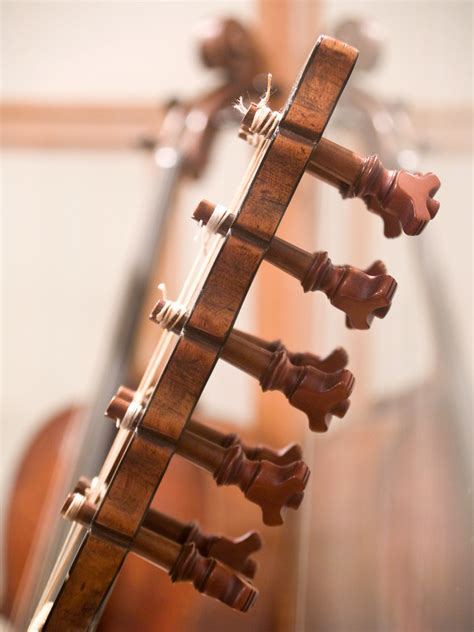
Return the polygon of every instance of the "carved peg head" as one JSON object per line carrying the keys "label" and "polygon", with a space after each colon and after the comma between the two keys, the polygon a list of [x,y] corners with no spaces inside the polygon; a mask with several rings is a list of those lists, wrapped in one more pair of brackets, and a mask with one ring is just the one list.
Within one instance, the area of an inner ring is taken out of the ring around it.
{"label": "carved peg head", "polygon": [[289,398],[291,404],[306,413],[309,421],[310,429],[317,432],[324,432],[328,429],[332,415],[343,418],[349,407],[348,399],[353,389],[355,379],[352,373],[346,369],[329,374],[325,374],[312,367],[306,367],[305,373],[292,394]]}
{"label": "carved peg head", "polygon": [[370,327],[374,317],[384,318],[390,309],[397,286],[395,279],[389,275],[385,274],[369,275],[365,271],[349,266],[344,266],[345,270],[343,277],[331,299],[332,304],[346,313],[346,323],[349,328],[362,330]]}
{"label": "carved peg head", "polygon": [[279,450],[273,449],[265,445],[259,445],[252,447],[244,446],[245,453],[248,458],[252,460],[264,460],[269,461],[277,465],[287,465],[301,460],[302,456],[302,449],[300,445],[295,443],[292,443],[287,446]]}
{"label": "carved peg head", "polygon": [[[430,220],[435,217],[439,209],[440,203],[433,198],[441,184],[439,179],[434,173],[410,173],[404,170],[392,171],[385,169],[377,156],[372,156],[366,159],[360,177],[349,194],[362,198],[370,210],[381,216],[384,222],[386,236],[393,237],[399,235],[400,226],[406,234],[412,236],[420,234]],[[388,214],[394,218],[389,221]]]}
{"label": "carved peg head", "polygon": [[298,366],[307,365],[312,366],[321,371],[328,373],[336,371],[345,368],[349,362],[349,358],[347,352],[344,348],[340,347],[335,348],[329,355],[324,358],[310,352],[293,352],[286,349],[281,340],[275,340],[268,345],[269,350],[274,351],[285,350],[291,363]]}
{"label": "carved peg head", "polygon": [[299,461],[283,466],[267,461],[251,461],[245,455],[243,449],[239,444],[226,449],[226,454],[218,470],[213,474],[218,485],[237,484],[244,493],[245,497],[252,502],[260,506],[264,523],[270,526],[280,525],[284,522],[281,513],[282,507],[295,506],[294,497],[301,494],[304,490],[310,474],[309,469],[304,462]]}
{"label": "carved peg head", "polygon": [[285,466],[279,466],[267,461],[260,461],[261,466],[255,478],[245,494],[247,498],[261,507],[263,520],[266,525],[275,526],[283,523],[281,512],[284,507],[298,508],[303,498],[303,493],[310,475],[309,469],[304,462],[298,461]]}
{"label": "carved peg head", "polygon": [[421,233],[430,220],[435,217],[441,204],[433,197],[439,189],[441,184],[439,179],[434,173],[418,174],[412,174],[401,170],[397,175],[396,181],[387,200],[387,206],[397,209],[396,215],[399,219],[404,231],[408,235],[417,235]]}
{"label": "carved peg head", "polygon": [[207,552],[207,556],[216,558],[232,568],[250,578],[255,576],[257,569],[257,563],[249,557],[262,548],[262,540],[260,535],[256,532],[252,531],[238,538],[232,539],[221,536],[216,536],[211,539]]}
{"label": "carved peg head", "polygon": [[337,347],[329,354],[324,358],[315,355],[307,352],[305,353],[300,353],[290,354],[290,358],[293,363],[299,365],[308,365],[318,369],[326,373],[334,372],[342,369],[346,367],[349,361],[349,358],[346,350],[341,347]]}
{"label": "carved peg head", "polygon": [[391,239],[399,236],[402,234],[403,230],[399,220],[396,216],[392,215],[382,207],[375,197],[371,196],[364,196],[364,201],[368,210],[377,215],[382,219],[384,227],[384,236]]}
{"label": "carved peg head", "polygon": [[234,609],[245,612],[252,606],[258,595],[258,591],[244,579],[212,558],[204,557],[200,555],[194,543],[187,543],[181,547],[181,551],[173,567],[169,573],[172,581],[191,581],[197,590],[224,603]]}
{"label": "carved peg head", "polygon": [[334,265],[326,252],[317,252],[312,257],[312,262],[301,281],[305,292],[319,290],[325,293],[332,305],[344,312],[348,318],[351,328],[360,329],[368,329],[375,316],[381,318],[386,315],[391,305],[391,301],[397,286],[396,282],[391,276],[386,274],[370,275],[358,268],[347,265]]}
{"label": "carved peg head", "polygon": [[[383,300],[379,306],[375,306],[371,313],[369,313],[367,321],[369,326],[375,315],[379,318],[384,318],[388,312],[391,306],[391,300],[397,288],[397,284],[394,279],[394,287],[387,287],[387,291],[384,295],[387,303],[383,306]],[[376,277],[383,278],[387,277],[385,264],[378,259],[362,272],[371,277]],[[349,329],[360,328],[354,326],[354,319],[349,316],[346,316],[346,325]],[[392,279],[392,277],[388,277],[388,278]]]}

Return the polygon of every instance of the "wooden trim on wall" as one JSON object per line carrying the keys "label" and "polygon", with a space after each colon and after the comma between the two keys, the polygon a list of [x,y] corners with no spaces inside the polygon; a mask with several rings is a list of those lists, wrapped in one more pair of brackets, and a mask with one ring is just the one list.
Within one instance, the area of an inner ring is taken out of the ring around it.
{"label": "wooden trim on wall", "polygon": [[[155,139],[163,117],[163,107],[153,103],[73,103],[22,101],[5,101],[0,106],[1,128],[0,144],[5,148],[32,149],[88,149],[111,150],[136,149],[142,146],[144,140]],[[473,111],[470,104],[432,106],[421,103],[410,105],[409,110],[415,127],[421,138],[425,140],[428,150],[445,153],[470,152],[472,148]],[[286,93],[294,78],[290,70],[293,66],[284,52],[284,45],[276,46],[275,54],[268,70],[279,77],[282,95]],[[267,6],[287,7],[287,3],[265,2],[265,26],[262,30],[262,37],[270,47],[279,26],[277,22],[280,16],[274,16]],[[293,57],[303,60],[308,49],[301,46],[305,38],[297,38],[298,46]],[[275,97],[275,104],[278,108],[278,97]],[[317,9],[311,4],[312,12]],[[446,119],[450,121],[449,125],[445,124]]]}
{"label": "wooden trim on wall", "polygon": [[1,143],[3,147],[25,149],[95,149],[112,150],[135,149],[143,145],[144,141],[156,138],[163,116],[163,108],[157,104],[149,103],[124,104],[114,103],[70,103],[48,102],[6,101],[0,107],[1,123]]}

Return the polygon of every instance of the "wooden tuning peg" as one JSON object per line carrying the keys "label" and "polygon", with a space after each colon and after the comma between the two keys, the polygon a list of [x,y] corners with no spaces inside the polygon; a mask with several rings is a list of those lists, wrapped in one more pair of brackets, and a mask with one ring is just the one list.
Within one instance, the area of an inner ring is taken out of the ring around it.
{"label": "wooden tuning peg", "polygon": [[190,418],[187,427],[190,431],[203,437],[212,442],[224,447],[229,447],[235,445],[241,446],[247,458],[251,460],[264,460],[269,461],[277,465],[287,465],[301,460],[302,456],[302,449],[298,444],[292,443],[279,450],[274,449],[264,445],[250,446],[246,444],[234,433],[224,433]]}
{"label": "wooden tuning peg", "polygon": [[[285,507],[298,508],[303,498],[303,492],[309,477],[309,470],[305,463],[298,461],[285,465],[279,465],[266,461],[253,461],[247,458],[242,447],[236,444],[226,448],[186,429],[182,433],[175,451],[181,456],[210,472],[218,485],[236,485],[241,489],[247,499],[260,506],[264,523],[270,526],[282,524],[281,510]],[[124,399],[117,395],[111,400],[106,412],[106,416],[120,422],[124,418],[127,411],[123,403]]]}
{"label": "wooden tuning peg", "polygon": [[[168,539],[181,544],[194,543],[201,555],[219,560],[228,566],[250,578],[254,578],[257,568],[257,563],[248,557],[262,548],[262,542],[260,535],[255,531],[250,532],[238,538],[233,539],[218,535],[209,535],[202,532],[196,522],[184,523],[170,516],[153,509],[149,509],[144,518],[142,526]],[[91,481],[85,477],[80,477],[74,491],[85,497],[91,488]]]}
{"label": "wooden tuning peg", "polygon": [[[251,461],[245,455],[241,446],[237,445],[224,448],[188,431],[184,431],[179,442],[177,453],[212,473],[217,485],[236,485],[243,491],[246,498],[252,502],[260,506],[264,523],[270,526],[282,524],[281,510],[285,507],[297,508],[302,500],[302,493],[309,477],[309,469],[301,460],[285,466],[275,464],[268,461]],[[294,500],[297,495],[300,501]]]}
{"label": "wooden tuning peg", "polygon": [[230,18],[225,19],[211,18],[201,23],[197,32],[199,39],[201,57],[206,66],[210,68],[222,68],[233,77],[234,81],[243,82],[246,77],[252,77],[256,74],[260,61],[258,52],[256,48],[254,39],[251,35],[237,20]]}
{"label": "wooden tuning peg", "polygon": [[[277,390],[283,393],[292,405],[306,413],[311,430],[324,432],[328,429],[332,414],[342,418],[347,412],[349,405],[348,398],[353,389],[354,378],[351,372],[345,369],[331,373],[325,373],[311,366],[305,365],[298,366],[291,363],[285,350],[271,351],[265,348],[266,343],[254,344],[234,330],[229,336],[223,348],[221,358],[258,379],[263,390]],[[163,324],[161,314],[166,313],[170,306],[170,301],[159,301],[149,317],[159,324]],[[180,334],[187,316],[183,313],[182,317],[173,319],[170,329],[176,333]]]}
{"label": "wooden tuning peg", "polygon": [[[369,210],[376,212],[386,221],[385,217],[391,216],[396,220],[407,235],[416,235],[422,232],[428,222],[434,218],[439,208],[439,202],[433,198],[440,186],[439,178],[433,173],[410,173],[403,170],[393,171],[385,169],[377,156],[363,157],[332,142],[323,138],[312,154],[308,167],[310,172],[337,186],[344,197],[359,197],[365,201]],[[398,229],[397,223],[392,220],[385,228],[385,233],[394,236]]]}
{"label": "wooden tuning peg", "polygon": [[311,366],[292,364],[285,350],[269,351],[265,348],[265,343],[260,345],[250,342],[240,335],[235,329],[228,339],[222,354],[223,359],[259,379],[262,390],[277,390],[283,393],[292,405],[306,413],[311,429],[317,431],[327,431],[332,415],[343,417],[348,408],[348,398],[353,389],[354,381],[352,373],[345,369],[331,373],[325,373]]}
{"label": "wooden tuning peg", "polygon": [[[308,171],[339,189],[343,197],[357,197],[364,200],[369,210],[381,216],[384,221],[386,236],[397,236],[400,226],[407,235],[419,235],[430,220],[434,218],[439,208],[439,202],[433,198],[440,186],[440,179],[434,173],[410,173],[404,170],[392,171],[385,169],[377,156],[363,157],[325,138],[321,138],[311,156],[307,166]],[[241,125],[239,136],[254,145],[254,136],[265,136],[269,126],[268,121],[275,119],[278,123],[279,114],[268,110],[265,121],[256,124],[257,105],[252,102],[243,118]],[[394,220],[387,220],[390,215]]]}
{"label": "wooden tuning peg", "polygon": [[[129,548],[135,553],[153,563],[168,573],[172,582],[183,581],[190,581],[197,590],[224,603],[234,609],[245,612],[252,606],[258,594],[257,590],[244,579],[212,558],[202,556],[193,542],[181,544],[162,536],[145,526],[141,526],[133,539],[132,543],[124,542],[124,547]],[[69,494],[62,509],[63,516],[90,528],[99,537],[109,539],[116,544],[120,541],[120,535],[109,532],[103,529],[95,529],[94,518],[96,506],[78,493]]]}
{"label": "wooden tuning peg", "polygon": [[[346,367],[349,359],[346,350],[341,347],[337,347],[333,351],[323,358],[309,352],[289,352],[289,358],[292,363],[299,366],[304,365],[312,366],[325,373],[331,373],[342,369]],[[284,347],[282,344],[281,347],[275,347],[274,351]]]}
{"label": "wooden tuning peg", "polygon": [[[374,262],[368,267],[364,271],[364,273],[369,276],[376,277],[386,274],[386,266],[382,261],[378,260]],[[377,312],[378,317],[383,318],[389,310],[389,305],[384,313],[384,308],[381,307]],[[346,326],[350,329],[354,328],[351,319],[346,315]],[[394,293],[398,284],[395,283]]]}
{"label": "wooden tuning peg", "polygon": [[249,341],[255,344],[264,346],[268,351],[276,351],[283,350],[287,353],[288,357],[292,364],[299,365],[308,365],[327,373],[335,372],[346,367],[349,359],[346,350],[341,347],[337,347],[327,356],[323,358],[309,352],[297,353],[289,351],[283,344],[281,340],[269,341],[265,341],[258,337],[248,333],[240,331],[240,336],[244,337]]}
{"label": "wooden tuning peg", "polygon": [[[251,460],[266,460],[278,465],[287,465],[301,460],[302,456],[302,451],[300,446],[295,443],[290,444],[279,450],[275,450],[267,446],[262,445],[252,446],[246,445],[235,433],[223,433],[196,420],[190,419],[187,425],[187,430],[206,439],[211,442],[225,448],[237,445],[241,446],[247,458]],[[133,401],[134,391],[122,385],[118,388],[116,396],[112,399],[106,412],[106,416],[115,420],[122,420],[125,414],[126,408],[125,403],[129,403]],[[117,401],[122,403],[117,407]],[[75,491],[82,491],[78,489]]]}
{"label": "wooden tuning peg", "polygon": [[279,450],[274,450],[274,449],[262,444],[258,444],[252,447],[243,446],[247,457],[251,460],[266,461],[281,465],[288,465],[296,462],[302,460],[302,450],[300,444],[292,443]]}
{"label": "wooden tuning peg", "polygon": [[252,334],[245,332],[239,331],[239,335],[248,341],[258,345],[262,346],[269,351],[275,351],[284,350],[292,364],[299,365],[309,365],[322,371],[327,373],[336,371],[345,368],[349,360],[347,352],[344,348],[340,347],[335,348],[330,354],[324,358],[309,352],[297,353],[289,351],[282,342],[281,340],[270,341],[266,341]]}
{"label": "wooden tuning peg", "polygon": [[184,523],[151,508],[146,514],[143,525],[148,528],[164,536],[181,544],[194,543],[203,557],[210,557],[218,560],[251,579],[256,575],[257,565],[249,556],[261,549],[262,543],[260,535],[254,531],[247,533],[239,538],[233,539],[218,535],[210,535],[203,533],[196,522]]}
{"label": "wooden tuning peg", "polygon": [[[350,328],[361,329],[368,329],[374,317],[383,318],[388,312],[398,283],[392,277],[384,273],[370,275],[355,267],[347,265],[339,266],[332,263],[326,252],[309,253],[285,241],[275,237],[272,241],[265,255],[265,260],[293,276],[299,280],[305,292],[320,290],[327,296],[331,304],[345,313]],[[213,204],[207,201],[201,201],[193,215],[194,219],[207,224],[215,208]],[[229,214],[225,221],[220,224],[219,231],[225,235],[235,217]]]}
{"label": "wooden tuning peg", "polygon": [[222,536],[213,536],[209,537],[209,545],[207,551],[207,555],[221,561],[232,568],[252,579],[257,571],[257,564],[249,556],[260,549],[262,545],[262,541],[258,533],[254,531],[233,540]]}

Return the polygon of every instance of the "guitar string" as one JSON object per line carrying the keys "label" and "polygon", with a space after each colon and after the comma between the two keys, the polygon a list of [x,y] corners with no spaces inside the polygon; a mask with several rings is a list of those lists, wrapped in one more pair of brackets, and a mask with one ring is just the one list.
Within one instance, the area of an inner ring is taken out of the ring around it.
{"label": "guitar string", "polygon": [[[205,277],[213,263],[223,242],[223,237],[215,234],[212,246],[205,252],[203,243],[178,297],[177,303],[185,305],[188,310],[191,305],[191,301],[196,292],[202,284]],[[164,331],[151,358],[136,392],[135,399],[141,403],[149,390],[160,366],[163,362],[166,354],[170,352],[170,348],[173,342],[176,344],[176,336],[170,331]],[[267,140],[262,138],[254,153],[250,162],[245,171],[244,176],[229,206],[230,211],[237,212],[252,181],[262,158]],[[118,444],[116,450],[113,445],[105,461],[99,477],[102,484],[106,473],[110,471],[112,465],[115,461],[122,446]],[[266,105],[268,97],[261,101]]]}
{"label": "guitar string", "polygon": [[[207,249],[202,245],[195,261],[186,279],[176,302],[189,308],[198,287],[202,284],[206,273],[215,259],[223,241],[222,237],[216,234],[213,245]],[[258,136],[258,144],[241,182],[228,208],[232,212],[236,213],[240,208],[245,194],[254,176],[262,155],[267,139],[262,136]],[[142,399],[151,386],[152,376],[156,374],[156,370],[160,363],[173,336],[170,331],[168,336],[162,336],[138,387],[137,392],[137,399]],[[260,117],[262,110],[266,114],[269,109],[267,105],[271,95],[272,74],[268,74],[267,89],[265,94],[257,105],[257,110],[254,119]],[[235,107],[240,111],[245,107],[241,97]],[[250,109],[246,108],[244,114]]]}
{"label": "guitar string", "polygon": [[[36,610],[29,628],[29,632],[35,632],[41,630],[54,603],[50,598],[54,592],[58,583],[66,574],[71,562],[69,559],[76,548],[72,546],[84,529],[81,525],[72,525],[52,573]],[[215,260],[224,240],[222,236],[216,234],[211,245],[206,252],[203,243],[184,283],[177,302],[186,305],[188,309],[191,305],[191,301],[206,275]],[[238,213],[247,192],[254,178],[263,157],[271,135],[258,137],[256,149],[245,172],[242,180],[229,206],[229,212]],[[135,399],[143,398],[146,394],[150,387],[159,367],[175,336],[169,331],[164,331],[154,351],[136,392]],[[117,458],[124,446],[124,442],[118,436],[114,442],[105,460],[98,478],[99,482],[96,488],[98,493]],[[269,97],[269,88],[257,107],[257,112],[266,107]],[[129,431],[124,431],[129,438]],[[272,135],[275,127],[270,130]],[[271,86],[271,77],[268,84]]]}
{"label": "guitar string", "polygon": [[[54,593],[56,586],[65,574],[68,567],[70,566],[69,559],[73,553],[78,549],[79,539],[84,529],[79,525],[73,523],[67,531],[64,541],[47,577],[47,579],[39,598],[31,619],[29,630],[42,629],[34,627],[35,622],[42,620],[41,605],[45,606],[47,602],[51,604],[54,602],[48,601]],[[180,162],[178,159],[176,163],[171,169],[167,169],[163,171],[164,176],[164,198],[169,197],[169,190],[176,177],[176,170],[179,169]],[[76,439],[80,442],[83,432],[82,424],[77,425]],[[24,623],[27,624],[28,618]]]}
{"label": "guitar string", "polygon": [[[176,303],[183,305],[189,310],[192,305],[192,299],[205,278],[206,273],[214,262],[223,241],[223,237],[216,234],[207,249],[202,245],[196,259],[177,299]],[[141,398],[152,385],[152,376],[156,374],[156,370],[162,359],[169,339],[175,338],[172,332],[164,332],[165,336],[161,338],[137,390]],[[228,208],[230,212],[237,212],[243,200],[244,195],[253,177],[259,162],[264,144],[262,142],[254,154],[246,171],[242,182]],[[201,230],[205,230],[204,226]]]}
{"label": "guitar string", "polygon": [[[203,279],[213,263],[223,242],[223,237],[215,234],[213,243],[206,254],[202,245],[194,262],[176,302],[184,306],[189,310],[193,296],[202,284]],[[138,403],[142,403],[147,394],[157,381],[156,377],[161,365],[164,365],[166,355],[171,352],[171,346],[177,343],[177,339],[173,332],[165,330],[160,338],[135,394],[134,399]],[[242,199],[252,180],[261,158],[266,141],[264,138],[257,148],[247,168],[242,181],[229,207],[235,212],[241,205]],[[103,486],[106,481],[107,474],[111,472],[129,434],[123,436],[123,441],[116,440],[112,446],[105,460],[99,476],[100,484],[97,489]]]}

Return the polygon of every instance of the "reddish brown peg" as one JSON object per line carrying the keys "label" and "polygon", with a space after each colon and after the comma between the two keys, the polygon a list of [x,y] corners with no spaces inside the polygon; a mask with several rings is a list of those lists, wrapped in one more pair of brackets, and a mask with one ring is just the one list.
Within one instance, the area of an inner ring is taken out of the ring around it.
{"label": "reddish brown peg", "polygon": [[[341,347],[337,347],[329,354],[323,358],[309,352],[288,352],[288,357],[292,363],[299,366],[304,365],[312,366],[325,373],[332,373],[340,370],[346,367],[349,359],[346,350]],[[274,351],[286,348],[280,340],[276,340],[271,343],[269,350]]]}
{"label": "reddish brown peg", "polygon": [[[372,263],[369,267],[364,270],[364,273],[370,276],[377,276],[386,274],[386,267],[384,263],[380,260],[376,260],[376,261]],[[346,325],[349,329],[353,328],[352,324],[349,318],[346,315]]]}
{"label": "reddish brown peg", "polygon": [[212,473],[218,485],[238,485],[247,499],[261,507],[264,524],[272,526],[284,523],[281,514],[282,507],[298,508],[303,498],[303,492],[309,477],[309,469],[301,460],[285,466],[277,465],[268,461],[251,461],[245,455],[241,446],[235,445],[228,448],[223,448],[189,432],[183,432],[177,452]]}
{"label": "reddish brown peg", "polygon": [[384,227],[384,236],[388,238],[394,238],[399,236],[402,234],[403,230],[399,220],[396,216],[392,215],[385,210],[374,197],[366,196],[363,200],[368,210],[377,215],[382,219]]}
{"label": "reddish brown peg", "polygon": [[191,419],[187,425],[188,430],[203,437],[212,442],[224,447],[229,447],[235,445],[240,445],[248,459],[253,460],[266,460],[278,465],[288,465],[302,459],[302,449],[298,444],[294,443],[290,444],[279,450],[274,449],[264,445],[260,445],[250,446],[246,444],[234,433],[223,433],[217,430],[195,420]]}
{"label": "reddish brown peg", "polygon": [[[348,398],[353,389],[354,378],[351,372],[346,369],[327,374],[311,366],[305,365],[298,366],[291,363],[285,350],[269,351],[264,346],[268,343],[254,344],[234,330],[228,338],[223,348],[221,358],[258,379],[263,391],[270,390],[277,390],[283,393],[292,405],[306,413],[311,430],[324,432],[328,429],[332,415],[343,417],[349,408]],[[149,317],[155,321],[165,306],[165,301],[159,301]],[[179,335],[184,324],[181,320],[177,320],[171,329]]]}
{"label": "reddish brown peg", "polygon": [[[397,284],[394,278],[384,273],[369,275],[364,271],[349,265],[340,266],[332,264],[326,252],[309,253],[285,241],[275,237],[272,241],[265,256],[266,261],[290,274],[299,280],[305,292],[318,290],[326,294],[332,305],[346,313],[349,328],[368,329],[374,317],[382,318],[388,313]],[[194,219],[207,223],[216,206],[205,200],[198,205],[193,215]],[[219,229],[222,234],[226,233],[235,217],[230,214]]]}
{"label": "reddish brown peg", "polygon": [[[187,425],[187,429],[197,435],[201,436],[209,441],[225,448],[235,445],[240,445],[249,460],[264,460],[269,461],[277,465],[287,465],[302,459],[302,449],[298,444],[292,443],[279,450],[275,450],[267,446],[263,445],[250,446],[245,444],[235,433],[223,433],[196,420],[190,419]],[[122,385],[117,391],[116,399],[120,400],[125,400],[130,403],[133,399],[134,391]],[[112,410],[110,414],[115,420],[117,418]]]}
{"label": "reddish brown peg", "polygon": [[212,557],[250,578],[255,576],[258,564],[248,556],[261,549],[262,543],[261,537],[257,532],[253,531],[235,539],[214,535],[207,535],[201,531],[198,524],[194,522],[186,524],[182,523],[175,519],[154,510],[149,510],[144,521],[144,525],[166,537],[182,544],[193,542],[204,557]]}
{"label": "reddish brown peg", "polygon": [[258,337],[248,333],[240,331],[239,335],[245,338],[252,343],[263,346],[270,351],[278,351],[282,349],[286,352],[291,363],[297,365],[308,365],[327,373],[335,372],[346,367],[349,360],[348,355],[345,349],[341,347],[337,347],[327,356],[323,358],[309,352],[297,353],[289,351],[283,344],[281,340],[269,341],[265,341]]}
{"label": "reddish brown peg", "polygon": [[[236,485],[241,489],[247,499],[260,506],[264,523],[270,526],[283,524],[281,513],[282,507],[298,508],[303,498],[303,492],[309,477],[309,469],[301,460],[285,466],[275,464],[268,461],[250,461],[239,444],[225,448],[185,429],[182,433],[176,449],[178,454],[210,472],[218,485]],[[105,415],[120,422],[124,418],[129,402],[116,395],[111,401]]]}
{"label": "reddish brown peg", "polygon": [[[211,557],[220,561],[228,566],[250,578],[254,577],[258,566],[255,561],[249,558],[251,554],[260,550],[262,545],[261,536],[255,531],[250,532],[238,538],[232,539],[219,535],[209,535],[202,532],[196,522],[184,523],[170,516],[153,509],[149,509],[143,521],[142,526],[166,538],[181,544],[193,542],[204,557]],[[92,482],[85,477],[80,477],[74,491],[84,496],[90,488]]]}
{"label": "reddish brown peg", "polygon": [[[215,559],[202,556],[193,542],[182,544],[166,538],[142,525],[136,534],[130,548],[135,553],[160,567],[168,573],[172,582],[183,581],[190,581],[198,591],[221,601],[234,609],[245,612],[253,605],[258,593],[249,583],[226,567],[218,563]],[[116,544],[120,544],[120,535],[96,527],[93,520],[97,507],[79,494],[75,493],[68,496],[62,509],[64,516],[89,528],[99,537],[111,540]],[[129,543],[123,541],[123,546],[128,547]]]}
{"label": "reddish brown peg", "polygon": [[[439,178],[434,173],[410,173],[403,170],[393,171],[385,169],[377,156],[363,157],[323,137],[313,152],[307,166],[308,171],[339,189],[343,197],[357,197],[365,201],[367,208],[382,217],[386,236],[392,237],[400,234],[400,227],[408,235],[416,235],[422,232],[427,223],[434,218],[439,208],[439,202],[433,199],[440,186]],[[266,126],[264,120],[257,131],[251,133],[250,129],[254,121],[258,106],[252,102],[241,123],[240,137],[246,139]]]}
{"label": "reddish brown peg", "polygon": [[[395,237],[398,228],[397,221],[407,235],[416,235],[422,232],[428,222],[434,218],[439,208],[439,202],[433,198],[440,186],[439,178],[433,173],[422,174],[418,173],[413,174],[403,170],[393,171],[385,169],[377,156],[363,157],[326,139],[322,139],[311,156],[308,171],[337,186],[344,197],[357,197],[363,199],[370,210],[380,215],[385,223],[385,235]],[[393,217],[395,221],[388,221],[388,216]]]}
{"label": "reddish brown peg", "polygon": [[344,416],[349,406],[348,398],[353,388],[354,378],[351,372],[346,369],[327,374],[311,366],[305,365],[298,366],[291,363],[285,349],[269,352],[264,345],[255,344],[240,336],[237,330],[229,337],[222,354],[223,359],[252,375],[258,379],[263,390],[277,390],[282,392],[292,405],[306,413],[311,429],[317,431],[327,431],[332,414],[340,417]]}
{"label": "reddish brown peg", "polygon": [[220,560],[228,566],[234,569],[250,578],[254,577],[258,568],[256,562],[248,557],[253,553],[259,550],[262,546],[262,541],[260,536],[257,532],[253,531],[236,539],[231,539],[221,536],[208,536],[208,542],[205,549],[207,556]]}

